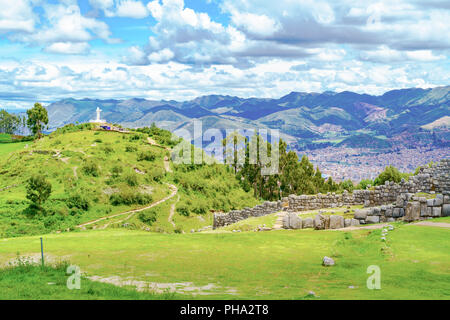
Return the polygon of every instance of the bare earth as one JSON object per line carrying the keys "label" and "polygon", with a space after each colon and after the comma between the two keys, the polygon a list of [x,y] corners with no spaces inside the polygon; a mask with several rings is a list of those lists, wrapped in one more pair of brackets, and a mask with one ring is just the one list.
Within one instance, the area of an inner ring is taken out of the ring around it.
{"label": "bare earth", "polygon": [[423,222],[414,223],[414,225],[424,226],[439,227],[446,228],[450,228],[450,223],[440,222],[435,222],[425,221],[421,221]]}

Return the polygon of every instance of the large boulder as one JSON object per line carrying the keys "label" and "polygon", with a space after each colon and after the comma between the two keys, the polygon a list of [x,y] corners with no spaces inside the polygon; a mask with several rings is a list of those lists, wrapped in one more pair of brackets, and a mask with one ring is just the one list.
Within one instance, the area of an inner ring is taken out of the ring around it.
{"label": "large boulder", "polygon": [[412,201],[414,202],[408,202],[406,208],[405,216],[404,217],[404,221],[410,222],[419,220],[420,218],[420,214],[421,210],[420,206],[420,202],[416,201]]}
{"label": "large boulder", "polygon": [[302,229],[302,219],[296,214],[292,213],[291,215],[290,213],[289,220],[290,228],[295,229]]}
{"label": "large boulder", "polygon": [[443,217],[447,217],[450,216],[450,204],[444,204],[442,208],[442,215]]}
{"label": "large boulder", "polygon": [[365,220],[366,224],[375,223],[379,223],[380,221],[380,216],[368,216]]}
{"label": "large boulder", "polygon": [[433,207],[433,217],[440,217],[441,215],[441,207]]}
{"label": "large boulder", "polygon": [[350,227],[351,226],[360,226],[360,221],[357,219],[351,219]]}
{"label": "large boulder", "polygon": [[330,229],[339,229],[344,228],[344,218],[341,216],[337,215],[334,215],[330,216]]}
{"label": "large boulder", "polygon": [[357,219],[362,220],[366,219],[366,218],[368,214],[368,210],[362,209],[357,209],[356,211],[355,209],[354,218]]}
{"label": "large boulder", "polygon": [[344,227],[346,228],[351,226],[351,221],[352,219],[347,218],[345,219],[344,220]]}
{"label": "large boulder", "polygon": [[303,229],[308,228],[314,228],[314,222],[312,218],[310,217],[308,218],[303,219]]}
{"label": "large boulder", "polygon": [[435,200],[434,198],[433,206],[441,206],[443,204],[444,200],[443,195],[441,194],[437,194]]}
{"label": "large boulder", "polygon": [[314,219],[314,227],[316,230],[320,230],[329,229],[330,216],[325,215],[317,214],[315,218]]}

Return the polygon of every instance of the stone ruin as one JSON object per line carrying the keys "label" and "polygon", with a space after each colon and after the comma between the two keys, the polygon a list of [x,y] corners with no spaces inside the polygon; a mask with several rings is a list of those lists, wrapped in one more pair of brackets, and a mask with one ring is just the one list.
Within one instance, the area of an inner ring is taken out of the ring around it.
{"label": "stone ruin", "polygon": [[[345,191],[341,194],[332,193],[312,195],[291,195],[275,202],[266,202],[253,208],[246,208],[225,213],[214,215],[213,228],[222,227],[250,217],[257,217],[277,212],[281,210],[287,211],[283,221],[283,227],[295,229],[313,227],[317,229],[334,229],[371,223],[390,222],[397,220],[412,221],[421,220],[450,215],[450,159],[444,159],[430,167],[426,166],[422,167],[417,175],[409,177],[409,181],[402,180],[400,183],[388,182],[381,186],[377,186],[368,190],[356,190],[352,193]],[[301,219],[295,212],[363,204],[365,208],[355,211],[354,219],[345,219],[341,216],[333,216],[319,215],[314,218]],[[421,192],[437,195],[434,200],[414,195]]]}

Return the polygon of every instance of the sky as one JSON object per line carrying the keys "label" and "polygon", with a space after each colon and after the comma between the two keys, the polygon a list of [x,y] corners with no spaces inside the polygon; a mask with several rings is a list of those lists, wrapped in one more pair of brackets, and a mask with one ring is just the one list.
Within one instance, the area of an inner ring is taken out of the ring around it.
{"label": "sky", "polygon": [[378,95],[392,89],[415,87],[428,88],[450,84],[450,1],[432,0],[344,1],[304,0],[72,0],[53,1],[32,0],[0,0],[0,108],[29,108],[35,102],[48,103],[65,98],[125,99],[134,97],[155,100],[177,100],[182,101],[209,94],[277,98],[292,92],[351,91]]}

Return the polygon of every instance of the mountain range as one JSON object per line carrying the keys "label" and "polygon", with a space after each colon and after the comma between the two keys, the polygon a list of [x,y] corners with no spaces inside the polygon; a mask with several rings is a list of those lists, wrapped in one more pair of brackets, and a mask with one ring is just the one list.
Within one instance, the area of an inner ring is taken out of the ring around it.
{"label": "mountain range", "polygon": [[278,99],[258,98],[243,98],[221,95],[210,95],[183,102],[163,100],[159,101],[136,98],[126,100],[66,99],[47,105],[50,121],[48,129],[52,130],[69,123],[86,122],[95,117],[95,111],[98,106],[102,109],[102,118],[111,123],[117,123],[130,128],[149,126],[153,123],[160,127],[173,131],[180,128],[192,128],[194,120],[202,120],[203,130],[214,128],[220,129],[263,128],[279,129],[283,138],[291,145],[298,149],[326,147],[331,145],[357,147],[390,148],[397,142],[409,144],[413,147],[418,144],[435,144],[436,146],[449,147],[450,133],[450,86],[429,89],[411,88],[390,91],[378,96],[345,91],[340,93],[332,92],[315,93],[293,92]]}

